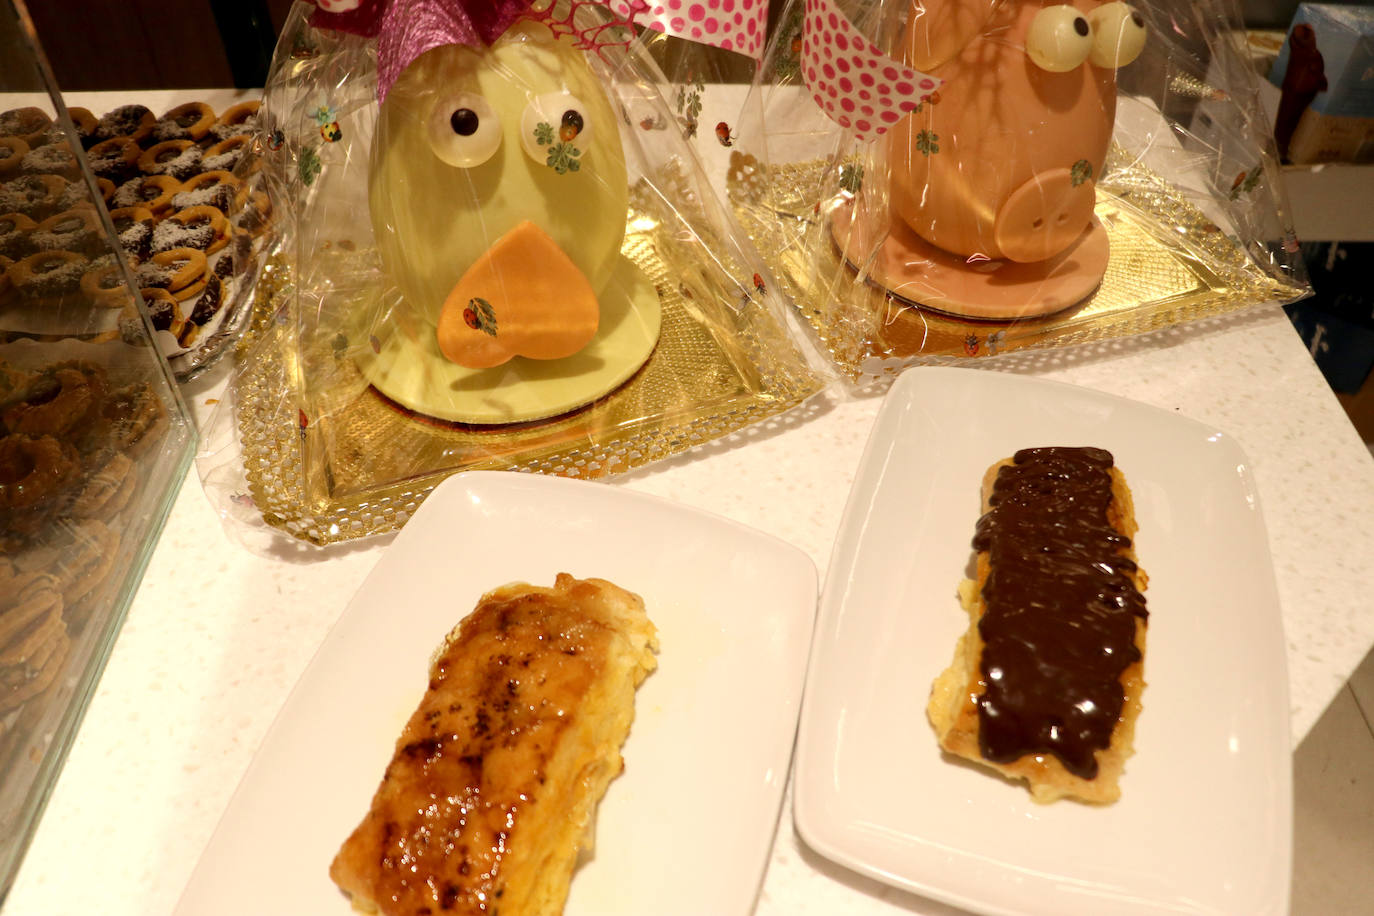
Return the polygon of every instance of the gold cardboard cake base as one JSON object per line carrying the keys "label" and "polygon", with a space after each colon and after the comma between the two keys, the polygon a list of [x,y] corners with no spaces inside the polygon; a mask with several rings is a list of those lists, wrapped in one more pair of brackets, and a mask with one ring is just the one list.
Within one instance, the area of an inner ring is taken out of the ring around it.
{"label": "gold cardboard cake base", "polygon": [[[461,470],[500,469],[594,479],[647,464],[789,410],[824,387],[802,363],[781,324],[740,285],[717,269],[698,245],[667,238],[668,230],[641,213],[631,220],[623,251],[653,282],[663,307],[660,340],[646,364],[622,386],[589,406],[550,420],[507,426],[467,426],[419,416],[387,400],[367,385],[347,352],[356,344],[335,334],[299,332],[288,269],[276,263],[260,288],[237,387],[240,440],[251,494],[266,523],[306,541],[327,544],[399,528],[443,477]],[[349,258],[349,252],[321,252],[321,257]]]}
{"label": "gold cardboard cake base", "polygon": [[914,361],[943,361],[991,356],[1019,349],[1067,346],[1138,334],[1271,301],[1290,301],[1305,295],[1305,286],[1268,275],[1254,266],[1237,239],[1228,238],[1203,212],[1139,165],[1118,168],[1110,191],[1100,187],[1096,214],[1107,228],[1111,253],[1106,275],[1096,293],[1081,304],[1051,315],[1003,322],[961,318],[897,300],[883,288],[861,281],[830,239],[829,215],[848,195],[816,201],[816,189],[824,186],[828,161],[818,160],[768,167],[737,153],[728,174],[727,191],[745,232],[768,259],[776,277],[842,371],[851,378],[892,374]]}

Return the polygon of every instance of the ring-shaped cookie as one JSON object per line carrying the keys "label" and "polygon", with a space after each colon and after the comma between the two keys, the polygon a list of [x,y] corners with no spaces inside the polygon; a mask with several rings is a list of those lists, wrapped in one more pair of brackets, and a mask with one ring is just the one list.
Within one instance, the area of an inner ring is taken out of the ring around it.
{"label": "ring-shaped cookie", "polygon": [[213,237],[203,250],[207,255],[216,253],[228,244],[231,230],[229,223],[223,212],[214,206],[206,205],[198,205],[180,210],[167,217],[167,221],[192,229],[207,225],[213,232]]}
{"label": "ring-shaped cookie", "polygon": [[142,149],[135,141],[127,137],[117,137],[98,142],[87,149],[86,156],[93,173],[99,177],[105,177],[117,183],[125,180],[137,171],[137,164],[142,154]]}
{"label": "ring-shaped cookie", "polygon": [[104,241],[102,237],[103,229],[96,211],[88,206],[80,206],[56,214],[45,219],[36,226],[33,237],[34,244],[45,250],[63,250],[88,253],[103,248]]}
{"label": "ring-shaped cookie", "polygon": [[220,170],[231,171],[246,151],[251,138],[245,133],[228,137],[208,147],[203,154],[202,162],[206,164],[207,170]]}
{"label": "ring-shaped cookie", "polygon": [[156,122],[156,118],[151,110],[140,104],[131,104],[118,107],[106,113],[98,120],[95,135],[98,139],[103,140],[115,137],[127,137],[140,144],[149,136]]}
{"label": "ring-shaped cookie", "polygon": [[33,252],[30,236],[37,224],[33,219],[23,213],[10,213],[0,215],[0,254],[9,258],[13,261]]}
{"label": "ring-shaped cookie", "polygon": [[215,122],[217,126],[232,127],[239,127],[253,119],[256,115],[262,102],[255,99],[238,103],[226,108]]}
{"label": "ring-shaped cookie", "polygon": [[12,175],[18,174],[23,158],[29,153],[30,147],[25,141],[17,137],[0,137],[0,179]]}
{"label": "ring-shaped cookie", "polygon": [[181,303],[187,303],[203,293],[207,286],[210,275],[208,269],[204,274],[188,285],[179,289],[168,291]]}
{"label": "ring-shaped cookie", "polygon": [[240,228],[256,236],[260,234],[269,222],[272,211],[272,202],[266,191],[256,190],[249,195],[245,204],[235,215],[235,224]]}
{"label": "ring-shaped cookie", "polygon": [[163,141],[152,146],[143,152],[138,161],[139,169],[146,175],[169,175],[181,181],[200,171],[201,150],[193,141],[183,139]]}
{"label": "ring-shaped cookie", "polygon": [[4,183],[3,190],[15,206],[16,210],[35,219],[42,219],[59,209],[58,203],[69,183],[58,175],[22,175]]}
{"label": "ring-shaped cookie", "polygon": [[156,440],[166,422],[166,410],[161,400],[147,382],[139,382],[111,392],[101,411],[101,417],[108,425],[108,440],[110,445],[135,460]]}
{"label": "ring-shaped cookie", "polygon": [[60,492],[75,476],[79,468],[76,452],[72,447],[49,435],[33,436],[13,432],[0,441],[0,509],[29,509]]}
{"label": "ring-shaped cookie", "polygon": [[7,269],[7,275],[19,294],[31,299],[42,299],[64,295],[79,288],[81,277],[88,262],[85,257],[72,251],[55,250],[37,252],[22,259]]}
{"label": "ring-shaped cookie", "polygon": [[177,209],[201,205],[208,205],[216,207],[227,214],[242,197],[242,181],[227,170],[208,170],[189,178],[183,182],[182,189],[173,199],[172,206]]}
{"label": "ring-shaped cookie", "polygon": [[122,234],[135,224],[151,224],[155,219],[152,211],[143,206],[136,205],[115,208],[109,211],[111,220],[117,233]]}
{"label": "ring-shaped cookie", "polygon": [[[185,137],[193,141],[198,141],[207,135],[216,121],[215,111],[207,104],[199,101],[192,101],[177,106],[164,113],[158,124],[173,123]],[[154,133],[158,132],[159,128],[155,126]]]}
{"label": "ring-shaped cookie", "polygon": [[68,114],[84,147],[88,147],[94,143],[94,139],[98,124],[98,120],[89,109],[80,106],[67,108]]}
{"label": "ring-shaped cookie", "polygon": [[166,331],[179,338],[186,320],[176,296],[164,289],[148,288],[140,291],[150,323],[155,331]]}
{"label": "ring-shaped cookie", "polygon": [[39,373],[21,400],[7,407],[0,415],[8,432],[33,437],[51,436],[62,437],[83,423],[98,409],[105,398],[107,390],[104,372],[91,364],[66,361]]}
{"label": "ring-shaped cookie", "polygon": [[198,281],[205,275],[208,265],[205,253],[193,248],[183,247],[168,250],[154,255],[149,261],[152,265],[169,273],[168,282],[160,287],[174,294]]}
{"label": "ring-shaped cookie", "polygon": [[21,171],[30,174],[49,174],[61,176],[70,182],[75,182],[81,175],[80,162],[67,140],[59,143],[49,144],[34,148],[21,159]]}
{"label": "ring-shaped cookie", "polygon": [[32,106],[0,112],[0,136],[9,137],[18,137],[31,147],[39,145],[44,135],[52,126],[52,118],[41,109]]}
{"label": "ring-shaped cookie", "polygon": [[82,291],[95,306],[102,308],[121,308],[129,298],[122,271],[118,263],[107,263],[89,270],[82,276],[80,287]]}
{"label": "ring-shaped cookie", "polygon": [[155,222],[152,212],[145,207],[139,206],[119,207],[110,210],[110,217],[115,229],[120,246],[135,266],[148,258],[151,252],[151,240]]}
{"label": "ring-shaped cookie", "polygon": [[181,181],[169,175],[150,175],[132,179],[119,187],[111,201],[119,207],[128,207],[141,206],[151,211],[155,217],[163,215],[170,211],[172,198],[181,188]]}

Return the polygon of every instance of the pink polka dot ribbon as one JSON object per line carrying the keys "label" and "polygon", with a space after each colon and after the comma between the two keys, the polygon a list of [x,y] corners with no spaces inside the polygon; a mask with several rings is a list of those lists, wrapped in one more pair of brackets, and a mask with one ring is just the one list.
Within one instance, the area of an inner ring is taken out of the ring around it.
{"label": "pink polka dot ribbon", "polygon": [[650,29],[673,36],[744,54],[757,60],[762,57],[766,36],[768,0],[608,0],[607,5],[615,14]]}
{"label": "pink polka dot ribbon", "polygon": [[828,117],[844,128],[851,129],[860,141],[877,138],[939,88],[943,81],[907,67],[885,55],[862,35],[839,9],[834,0],[805,0],[801,69],[804,80],[814,99]]}

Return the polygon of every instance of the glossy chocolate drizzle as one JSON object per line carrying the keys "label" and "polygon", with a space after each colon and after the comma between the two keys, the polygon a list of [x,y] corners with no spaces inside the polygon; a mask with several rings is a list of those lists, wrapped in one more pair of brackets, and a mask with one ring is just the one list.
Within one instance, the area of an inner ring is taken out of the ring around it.
{"label": "glossy chocolate drizzle", "polygon": [[1132,542],[1114,529],[1106,514],[1112,500],[1111,453],[1098,448],[1052,447],[1020,450],[997,474],[987,513],[978,522],[973,547],[989,554],[989,572],[982,590],[986,610],[978,625],[984,644],[980,669],[986,690],[978,700],[982,757],[1006,764],[1029,754],[1052,753],[1073,773],[1088,780],[1097,776],[1096,750],[1107,748],[1125,702],[1120,673],[1142,657],[1135,644],[1136,618],[1147,618],[1145,602],[1132,577],[1136,565],[1123,555]]}

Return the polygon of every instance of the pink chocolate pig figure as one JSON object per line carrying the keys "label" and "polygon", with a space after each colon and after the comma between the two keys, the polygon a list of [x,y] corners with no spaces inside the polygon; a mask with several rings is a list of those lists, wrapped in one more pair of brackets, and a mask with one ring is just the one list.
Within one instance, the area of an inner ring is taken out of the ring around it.
{"label": "pink chocolate pig figure", "polygon": [[892,128],[885,140],[889,171],[887,220],[864,215],[878,212],[870,199],[862,202],[851,228],[838,216],[836,230],[852,263],[868,263],[871,278],[904,299],[943,311],[977,318],[1002,319],[1057,312],[1087,298],[1099,285],[1107,264],[1107,235],[1094,216],[1096,178],[1101,174],[1113,128],[1116,104],[1116,68],[1137,58],[1145,42],[1143,18],[1126,3],[1076,0],[1072,4],[1027,0],[914,0],[902,42],[903,59],[912,67],[945,80],[938,93]]}

